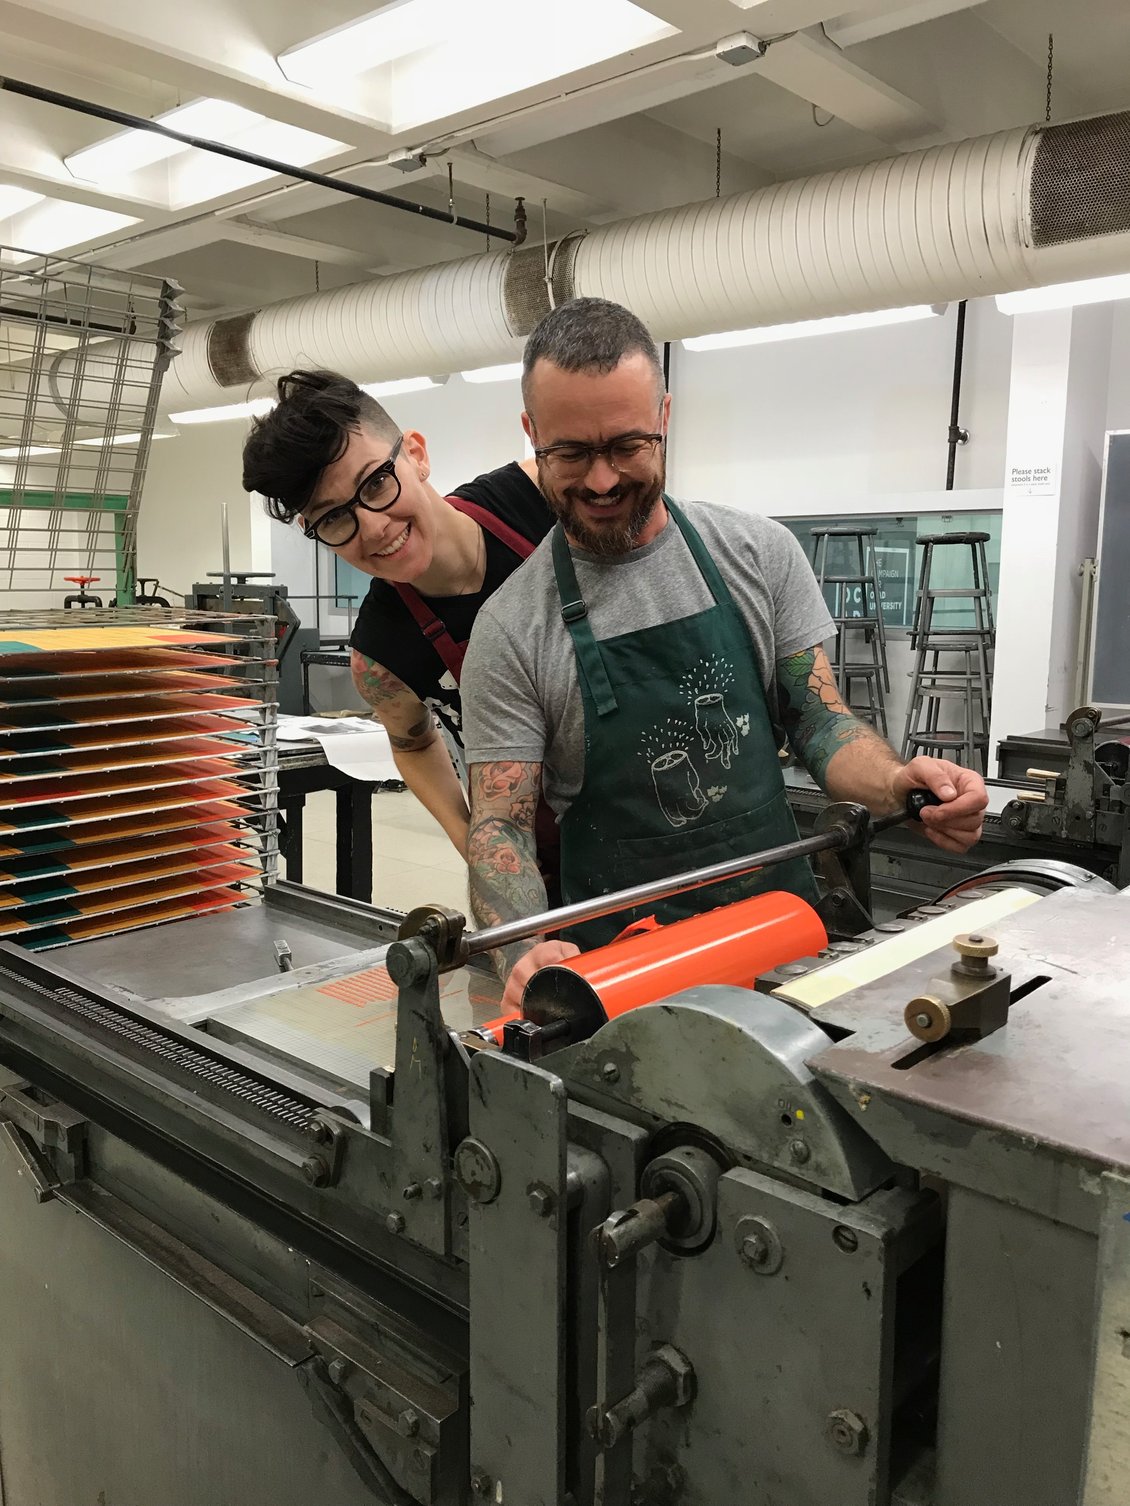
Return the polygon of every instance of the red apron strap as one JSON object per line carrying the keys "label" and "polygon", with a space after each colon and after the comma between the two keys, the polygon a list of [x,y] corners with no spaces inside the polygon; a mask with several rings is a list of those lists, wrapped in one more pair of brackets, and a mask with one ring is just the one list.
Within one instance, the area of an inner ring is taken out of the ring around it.
{"label": "red apron strap", "polygon": [[460,678],[467,645],[456,642],[442,621],[431,610],[416,590],[409,584],[393,582],[395,589],[427,641],[433,646],[444,665],[458,683]]}
{"label": "red apron strap", "polygon": [[531,542],[495,515],[478,504],[456,496],[448,496],[445,500],[457,510],[472,518],[519,557],[523,561],[532,554],[536,546]]}
{"label": "red apron strap", "polygon": [[[411,585],[394,582],[395,589],[420,629],[456,682],[460,681],[467,643],[457,643],[444,624],[427,605],[421,596]],[[471,518],[524,561],[536,546],[488,510],[463,498],[449,496],[445,500],[457,510]]]}

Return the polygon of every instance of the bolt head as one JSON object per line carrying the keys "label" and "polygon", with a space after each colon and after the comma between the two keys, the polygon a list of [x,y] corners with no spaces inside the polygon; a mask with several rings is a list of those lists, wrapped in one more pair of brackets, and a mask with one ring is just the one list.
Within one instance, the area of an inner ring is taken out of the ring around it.
{"label": "bolt head", "polygon": [[330,1179],[330,1167],[322,1156],[312,1156],[305,1159],[302,1164],[302,1172],[305,1179],[311,1186],[320,1187],[327,1185]]}
{"label": "bolt head", "polygon": [[529,1188],[527,1193],[529,1205],[532,1210],[538,1217],[545,1218],[550,1216],[554,1210],[555,1200],[553,1193],[548,1188],[535,1184]]}
{"label": "bolt head", "polygon": [[323,1144],[329,1142],[333,1136],[329,1127],[321,1119],[313,1118],[307,1122],[305,1129],[306,1133],[315,1144]]}
{"label": "bolt head", "polygon": [[793,1161],[799,1164],[807,1163],[811,1155],[810,1148],[804,1140],[795,1139],[790,1142],[789,1149],[790,1156]]}
{"label": "bolt head", "polygon": [[928,1029],[932,1023],[930,1015],[924,1013],[920,1013],[915,1016],[915,1022],[921,1029]]}
{"label": "bolt head", "polygon": [[411,943],[398,941],[392,944],[385,960],[385,966],[392,981],[400,987],[406,987],[422,979],[428,971],[428,963],[426,955],[421,955]]}
{"label": "bolt head", "polygon": [[413,1201],[418,1199],[422,1196],[423,1190],[422,1186],[418,1183],[411,1183],[403,1189],[402,1196],[407,1201]]}
{"label": "bolt head", "polygon": [[330,1381],[335,1385],[340,1385],[348,1373],[349,1369],[348,1363],[340,1357],[330,1361],[327,1367],[327,1371]]}
{"label": "bolt head", "polygon": [[859,1415],[849,1410],[842,1409],[831,1412],[825,1426],[826,1435],[831,1443],[843,1453],[859,1456],[865,1452],[869,1437],[867,1425]]}
{"label": "bolt head", "polygon": [[397,1431],[404,1437],[413,1437],[419,1432],[420,1420],[418,1413],[413,1408],[405,1408],[399,1414],[397,1421]]}
{"label": "bolt head", "polygon": [[749,1264],[755,1266],[764,1264],[769,1254],[769,1245],[765,1238],[758,1234],[753,1234],[746,1237],[742,1242],[741,1253],[742,1258]]}
{"label": "bolt head", "polygon": [[475,1203],[488,1204],[498,1196],[501,1185],[501,1172],[497,1159],[489,1148],[478,1140],[469,1137],[461,1142],[455,1152],[453,1168],[456,1179],[468,1197]]}
{"label": "bolt head", "polygon": [[493,1482],[489,1474],[482,1470],[474,1470],[471,1476],[471,1487],[473,1492],[480,1496],[486,1496],[490,1494]]}
{"label": "bolt head", "polygon": [[426,1193],[429,1198],[438,1199],[442,1197],[443,1191],[443,1183],[442,1179],[433,1177],[426,1180],[423,1185]]}
{"label": "bolt head", "polygon": [[601,1075],[604,1081],[610,1084],[614,1084],[620,1080],[620,1067],[614,1061],[606,1061],[601,1068]]}
{"label": "bolt head", "polygon": [[406,1226],[406,1221],[402,1213],[396,1212],[392,1212],[387,1217],[385,1222],[388,1232],[395,1235],[401,1234],[404,1230]]}
{"label": "bolt head", "polygon": [[833,1230],[833,1240],[837,1247],[846,1253],[853,1253],[858,1249],[859,1241],[856,1231],[846,1226],[836,1226]]}
{"label": "bolt head", "polygon": [[953,946],[964,959],[988,959],[999,953],[999,944],[994,938],[981,934],[960,934],[954,937]]}

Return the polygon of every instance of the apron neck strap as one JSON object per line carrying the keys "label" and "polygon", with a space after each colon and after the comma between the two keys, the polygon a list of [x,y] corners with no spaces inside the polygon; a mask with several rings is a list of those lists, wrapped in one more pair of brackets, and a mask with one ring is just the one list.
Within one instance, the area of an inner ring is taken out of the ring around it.
{"label": "apron neck strap", "polygon": [[587,608],[581,593],[569,547],[562,525],[558,521],[552,536],[552,558],[561,605],[561,617],[572,639],[580,675],[598,714],[602,716],[617,710],[618,704],[609,680],[603,659],[588,619]]}
{"label": "apron neck strap", "polygon": [[716,604],[726,603],[732,600],[731,594],[723,581],[716,565],[701,537],[674,501],[664,493],[664,501],[670,515],[680,530],[691,554],[713,597]]}

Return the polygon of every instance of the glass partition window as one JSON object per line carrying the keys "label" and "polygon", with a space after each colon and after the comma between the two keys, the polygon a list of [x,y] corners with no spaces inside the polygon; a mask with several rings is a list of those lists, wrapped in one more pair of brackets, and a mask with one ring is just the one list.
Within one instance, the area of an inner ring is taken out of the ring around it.
{"label": "glass partition window", "polygon": [[372,580],[371,576],[334,556],[333,564],[334,573],[333,580],[334,595],[338,605],[344,608],[347,604],[351,605],[355,614],[367,592]]}
{"label": "glass partition window", "polygon": [[[960,532],[984,532],[990,536],[985,546],[990,586],[994,601],[999,587],[1001,511],[972,512],[818,516],[778,519],[798,540],[810,561],[816,564],[813,528],[857,526],[879,530],[865,541],[865,563],[869,568],[873,552],[879,584],[885,626],[890,630],[909,629],[913,626],[918,583],[924,551],[916,542],[920,535]],[[972,585],[970,548],[965,546],[934,549],[931,585],[941,589],[960,589]],[[840,617],[865,616],[862,587],[853,584],[843,585],[828,582],[823,589],[831,615]],[[833,537],[828,542],[826,574],[832,576],[859,575],[857,541]],[[973,607],[961,598],[935,601],[934,622],[937,627],[974,629]]]}

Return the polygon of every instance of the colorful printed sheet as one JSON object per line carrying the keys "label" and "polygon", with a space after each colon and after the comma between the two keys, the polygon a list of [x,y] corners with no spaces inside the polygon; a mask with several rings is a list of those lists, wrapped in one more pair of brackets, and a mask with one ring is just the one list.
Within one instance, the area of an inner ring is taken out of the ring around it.
{"label": "colorful printed sheet", "polygon": [[95,626],[61,612],[59,627],[11,628],[9,615],[0,627],[0,936],[39,948],[242,903],[262,879],[258,834],[250,823],[260,812],[259,732],[255,674],[262,678],[262,662],[216,651],[228,643],[250,647],[245,637],[142,624],[119,627]]}
{"label": "colorful printed sheet", "polygon": [[[38,678],[26,681],[6,680],[0,675],[0,707],[8,712],[19,711],[35,720],[41,714],[39,707],[80,703],[79,709],[66,713],[70,719],[81,721],[100,715],[100,711],[81,703],[94,702],[99,703],[126,699],[154,701],[155,693],[177,692],[192,702],[199,691],[238,689],[245,683],[238,678],[207,673],[172,672],[143,678],[123,676],[97,676],[55,681]],[[243,703],[258,706],[257,700]]]}
{"label": "colorful printed sheet", "polygon": [[20,908],[18,914],[8,911],[0,912],[0,938],[19,938],[24,931],[68,925],[74,921],[186,896],[206,889],[253,881],[259,877],[259,869],[249,864],[228,864],[184,877],[167,879],[118,889],[105,890],[92,896],[78,896],[68,900],[50,900]]}
{"label": "colorful printed sheet", "polygon": [[[20,917],[25,910],[50,902],[106,891],[117,893],[133,885],[199,873],[211,868],[243,864],[251,854],[236,846],[223,845],[201,848],[162,857],[145,856],[141,860],[64,876],[59,878],[25,881],[12,888],[0,888],[0,910],[12,910]],[[257,874],[257,870],[248,868],[248,872]]]}
{"label": "colorful printed sheet", "polygon": [[[16,857],[0,857],[0,887],[9,887],[133,863],[139,860],[182,854],[206,853],[211,849],[249,840],[253,834],[229,821],[219,820],[212,826],[187,826],[167,832],[149,831],[141,835],[77,846],[53,853],[29,853]],[[246,858],[249,854],[244,850],[239,856]]]}
{"label": "colorful printed sheet", "polygon": [[158,649],[162,646],[194,646],[208,641],[216,643],[241,641],[240,636],[139,625],[116,627],[101,626],[83,627],[35,628],[10,634],[6,628],[0,638],[0,657],[14,659],[18,667],[21,660],[36,655],[64,655],[69,651],[104,654],[113,649]]}
{"label": "colorful printed sheet", "polygon": [[56,729],[36,728],[5,729],[0,723],[0,760],[61,752],[65,750],[104,749],[220,737],[254,740],[254,733],[249,729],[244,733],[240,720],[210,715],[163,719],[150,724],[132,719],[121,723],[76,725]]}
{"label": "colorful printed sheet", "polygon": [[[14,677],[18,679],[53,680],[78,676],[103,675],[108,673],[151,674],[166,670],[187,669],[224,668],[229,674],[233,668],[233,657],[229,655],[150,648],[109,652],[52,653],[47,661],[40,657],[29,660],[29,667],[24,668],[19,658],[10,655],[0,658],[0,680]],[[223,642],[238,641],[232,638],[221,638]]]}
{"label": "colorful printed sheet", "polygon": [[80,851],[88,847],[129,838],[142,838],[195,827],[236,822],[247,817],[247,809],[229,800],[214,800],[197,804],[198,788],[185,799],[182,791],[164,795],[159,805],[143,802],[136,810],[124,809],[89,815],[90,807],[84,807],[84,821],[71,823],[68,829],[42,834],[37,830],[9,834],[5,840],[0,840],[0,859],[20,861],[25,858]]}
{"label": "colorful printed sheet", "polygon": [[220,889],[152,904],[106,917],[95,917],[70,923],[64,928],[34,932],[20,939],[20,945],[29,950],[43,950],[83,940],[88,940],[129,930],[232,908],[248,897],[241,890]]}

